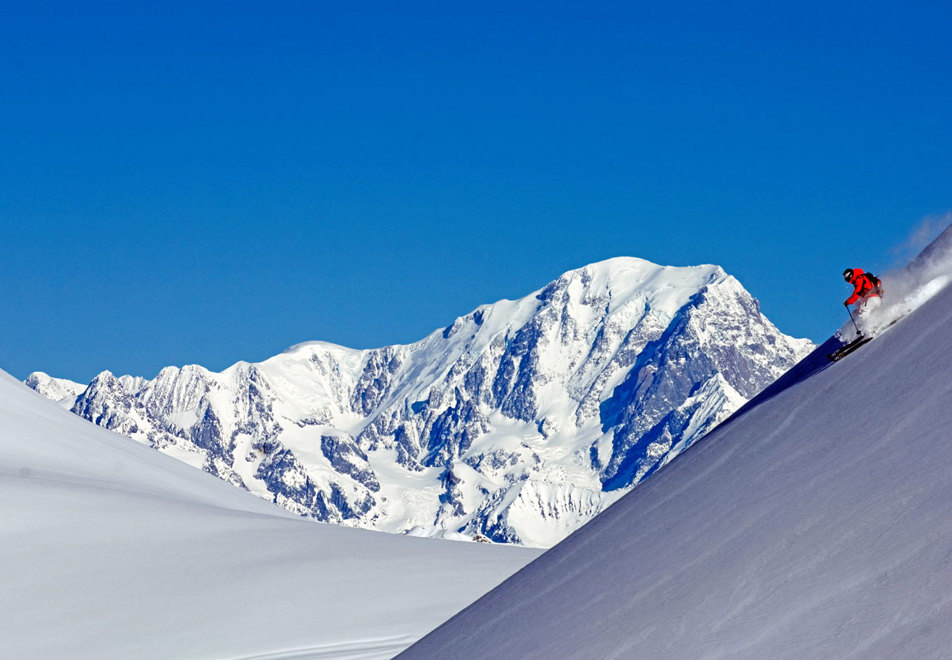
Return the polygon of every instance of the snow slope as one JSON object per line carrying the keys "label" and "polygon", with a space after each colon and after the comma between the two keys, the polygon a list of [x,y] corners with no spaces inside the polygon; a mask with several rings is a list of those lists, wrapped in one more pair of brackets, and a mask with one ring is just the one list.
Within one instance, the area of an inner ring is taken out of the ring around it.
{"label": "snow slope", "polygon": [[839,343],[831,340],[687,452],[570,537],[409,649],[405,658],[747,658],[928,659],[949,658],[952,643],[952,469],[952,288],[942,286],[952,271],[948,250],[929,270],[904,272],[914,282],[904,299],[924,304],[859,351],[832,366],[824,355]]}
{"label": "snow slope", "polygon": [[[100,373],[72,403],[73,412],[101,426],[120,432],[296,512],[327,522],[422,535],[486,536],[496,541],[548,547],[573,531],[708,431],[808,353],[812,344],[783,335],[761,314],[756,299],[718,266],[664,267],[636,258],[616,258],[571,271],[522,299],[485,305],[416,343],[370,350],[355,350],[322,342],[303,343],[259,364],[239,363],[218,374],[196,365],[164,368],[153,380]],[[28,381],[57,400],[66,395],[41,373]]]}
{"label": "snow slope", "polygon": [[538,554],[527,549],[470,543],[450,543],[367,532],[306,520],[150,449],[81,420],[0,371],[0,658],[212,658],[289,657],[354,658],[389,657]]}

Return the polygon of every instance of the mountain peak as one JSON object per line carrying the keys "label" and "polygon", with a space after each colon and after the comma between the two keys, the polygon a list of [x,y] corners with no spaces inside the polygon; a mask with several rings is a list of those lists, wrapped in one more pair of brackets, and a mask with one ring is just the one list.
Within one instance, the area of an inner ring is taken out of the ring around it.
{"label": "mountain peak", "polygon": [[725,275],[723,269],[715,265],[683,266],[662,266],[640,258],[622,256],[604,260],[565,272],[550,285],[560,282],[581,281],[586,287],[611,290],[630,290],[635,289],[646,291],[676,287],[688,287],[696,289]]}
{"label": "mountain peak", "polygon": [[38,392],[48,399],[60,403],[63,407],[70,408],[75,398],[85,390],[87,386],[65,379],[55,378],[41,371],[35,371],[29,375],[25,382],[27,386]]}
{"label": "mountain peak", "polygon": [[613,491],[629,489],[688,446],[797,361],[810,345],[783,335],[761,315],[756,300],[718,266],[670,267],[631,257],[618,257],[569,271],[521,299],[484,305],[415,343],[358,351],[326,342],[302,342],[259,364],[240,362],[216,375],[197,365],[164,368],[154,380],[106,379],[78,398],[72,410],[97,423],[120,431],[305,515],[324,520],[400,532],[438,529],[533,545],[551,545],[618,497]]}

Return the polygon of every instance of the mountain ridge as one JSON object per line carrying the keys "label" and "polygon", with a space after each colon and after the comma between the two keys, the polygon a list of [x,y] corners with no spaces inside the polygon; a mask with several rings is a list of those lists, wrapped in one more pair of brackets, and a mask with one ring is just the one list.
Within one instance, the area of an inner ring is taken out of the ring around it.
{"label": "mountain ridge", "polygon": [[569,271],[523,298],[482,305],[415,343],[355,350],[327,342],[303,342],[259,363],[238,362],[217,374],[197,365],[163,368],[153,380],[100,373],[72,405],[73,411],[89,420],[135,438],[304,515],[331,522],[425,535],[462,534],[530,545],[551,545],[676,455],[801,358],[812,344],[784,336],[762,316],[756,300],[719,266],[669,267],[630,257],[619,257]]}

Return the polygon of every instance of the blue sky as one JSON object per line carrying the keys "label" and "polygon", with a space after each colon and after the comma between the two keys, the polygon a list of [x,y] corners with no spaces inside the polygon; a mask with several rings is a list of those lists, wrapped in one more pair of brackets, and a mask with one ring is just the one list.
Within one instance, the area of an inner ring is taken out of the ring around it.
{"label": "blue sky", "polygon": [[359,348],[414,341],[482,303],[523,296],[569,269],[613,256],[631,255],[670,265],[718,263],[740,279],[782,331],[822,341],[844,321],[842,269],[851,265],[882,272],[900,260],[895,251],[924,219],[940,217],[952,207],[952,64],[947,41],[952,9],[948,3],[795,3],[769,8],[762,3],[492,3],[169,3],[149,8],[90,2],[78,8],[31,2],[7,8],[0,29],[0,297],[0,367],[22,378],[35,369],[85,382],[103,369],[152,377],[164,364],[198,363],[219,370],[238,360],[259,361],[299,341],[321,339]]}

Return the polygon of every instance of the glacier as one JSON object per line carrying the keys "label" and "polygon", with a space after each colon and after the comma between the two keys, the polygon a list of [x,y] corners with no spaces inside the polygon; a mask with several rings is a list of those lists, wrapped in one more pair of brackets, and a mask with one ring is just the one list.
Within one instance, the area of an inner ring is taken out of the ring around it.
{"label": "glacier", "polygon": [[486,540],[549,548],[690,446],[810,352],[813,343],[781,334],[761,313],[757,302],[736,279],[717,266],[670,267],[622,256],[571,271],[523,298],[483,305],[416,343],[360,351],[324,342],[305,342],[260,363],[240,362],[217,374],[197,365],[164,368],[154,379],[100,373],[86,387],[36,373],[26,383],[89,421],[128,436],[304,516],[337,524],[424,536]]}

